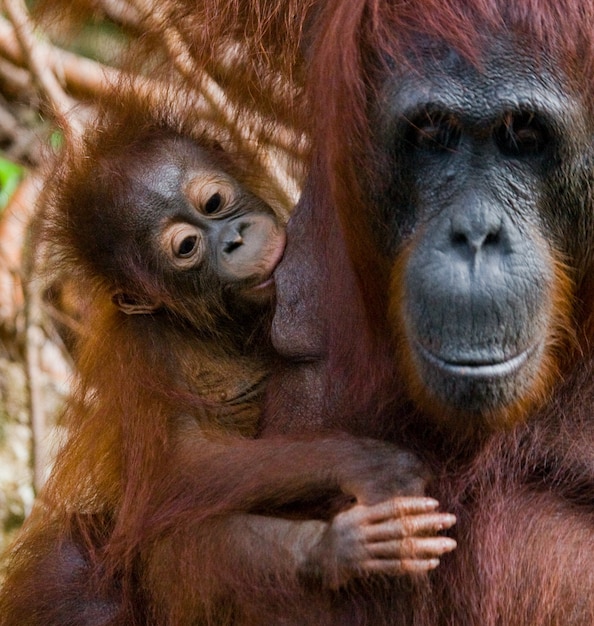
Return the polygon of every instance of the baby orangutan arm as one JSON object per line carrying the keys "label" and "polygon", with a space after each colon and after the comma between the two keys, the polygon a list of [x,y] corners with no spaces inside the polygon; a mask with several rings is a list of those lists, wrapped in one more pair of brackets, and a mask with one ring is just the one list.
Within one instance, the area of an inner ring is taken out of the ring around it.
{"label": "baby orangutan arm", "polygon": [[[213,616],[220,617],[224,606],[233,615],[234,606],[278,607],[288,597],[295,598],[314,590],[330,592],[341,588],[356,579],[375,575],[392,576],[421,573],[437,567],[441,556],[455,548],[455,540],[435,535],[455,523],[454,516],[436,512],[437,501],[422,497],[397,497],[375,505],[356,505],[335,515],[331,520],[292,520],[276,517],[237,513],[219,516],[199,522],[185,524],[181,532],[168,533],[154,542],[152,550],[144,555],[144,566],[150,590],[155,594],[152,605],[162,607],[165,615],[176,615],[176,606],[184,606],[179,615],[194,615],[208,623]],[[201,575],[197,578],[190,575],[199,561]]]}
{"label": "baby orangutan arm", "polygon": [[[144,544],[151,547],[142,555],[149,587],[156,595],[152,605],[166,607],[164,615],[171,615],[179,602],[191,602],[184,614],[202,615],[217,597],[224,606],[254,604],[254,597],[241,598],[242,593],[261,594],[266,600],[257,606],[275,606],[274,595],[299,595],[309,589],[336,590],[356,579],[377,575],[394,576],[425,572],[438,566],[440,557],[457,546],[454,540],[437,534],[455,524],[455,516],[437,511],[438,501],[422,496],[427,472],[415,456],[397,447],[377,441],[341,436],[318,439],[290,439],[286,438],[207,440],[197,431],[186,429],[169,462],[178,468],[168,471],[172,482],[157,493],[169,493],[170,503],[186,503],[187,509],[178,513],[174,527],[153,527],[153,540]],[[326,493],[329,500],[340,495],[350,495],[347,506],[330,516],[308,514],[310,501],[318,504]],[[157,502],[155,512],[169,507],[167,502]],[[200,563],[200,581],[190,574]],[[282,507],[291,503],[287,517]],[[220,617],[220,607],[211,609]],[[177,580],[174,590],[169,580]]]}

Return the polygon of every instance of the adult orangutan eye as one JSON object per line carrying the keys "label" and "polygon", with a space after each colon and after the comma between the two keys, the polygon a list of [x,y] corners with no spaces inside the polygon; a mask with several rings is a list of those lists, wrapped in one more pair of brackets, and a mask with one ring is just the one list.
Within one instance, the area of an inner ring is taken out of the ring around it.
{"label": "adult orangutan eye", "polygon": [[410,121],[406,137],[406,141],[410,146],[420,150],[429,151],[453,151],[458,147],[461,135],[461,130],[457,121],[454,117],[438,112],[425,111],[421,114]]}
{"label": "adult orangutan eye", "polygon": [[550,134],[544,122],[531,112],[510,112],[505,115],[502,121],[495,129],[493,136],[495,143],[503,155],[514,157],[532,156],[540,154],[550,145]]}
{"label": "adult orangutan eye", "polygon": [[192,267],[198,264],[202,259],[204,252],[203,234],[200,228],[194,225],[185,223],[177,223],[169,226],[165,231],[162,239],[166,254],[178,267]]}

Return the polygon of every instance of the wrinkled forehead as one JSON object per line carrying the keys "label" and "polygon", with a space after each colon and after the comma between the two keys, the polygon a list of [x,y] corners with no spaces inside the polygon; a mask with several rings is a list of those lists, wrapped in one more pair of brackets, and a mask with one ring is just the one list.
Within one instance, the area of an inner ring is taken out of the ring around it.
{"label": "wrinkled forehead", "polygon": [[157,195],[165,199],[174,198],[184,191],[189,182],[209,184],[214,181],[229,187],[235,187],[235,181],[233,177],[222,169],[218,161],[209,150],[192,141],[182,138],[174,137],[158,142],[154,140],[147,146],[146,156],[130,164],[128,173],[131,183],[144,193]]}
{"label": "wrinkled forehead", "polygon": [[449,111],[455,114],[483,119],[497,116],[507,110],[537,110],[555,117],[565,117],[577,114],[581,108],[579,95],[564,73],[544,51],[538,54],[520,41],[494,40],[490,42],[481,53],[480,57],[471,61],[455,50],[444,45],[425,42],[408,57],[404,63],[390,63],[390,71],[384,82],[380,100],[380,107],[386,107],[392,114],[413,113],[419,108],[432,108]]}

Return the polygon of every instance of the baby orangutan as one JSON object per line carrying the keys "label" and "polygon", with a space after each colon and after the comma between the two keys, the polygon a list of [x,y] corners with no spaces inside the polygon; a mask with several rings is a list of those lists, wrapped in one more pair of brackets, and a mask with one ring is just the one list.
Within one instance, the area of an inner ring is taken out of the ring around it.
{"label": "baby orangutan", "polygon": [[[454,516],[437,512],[437,502],[423,496],[427,472],[411,453],[381,442],[338,434],[257,438],[262,397],[267,375],[277,364],[267,336],[274,299],[273,272],[284,251],[284,220],[248,188],[232,158],[219,148],[166,130],[153,129],[127,139],[122,129],[105,131],[88,145],[88,158],[70,163],[59,180],[49,235],[59,248],[61,261],[90,299],[90,318],[76,350],[81,383],[66,412],[69,435],[43,497],[13,550],[8,579],[0,603],[0,624],[90,624],[266,624],[265,606],[277,607],[288,598],[335,591],[356,578],[420,573],[436,567],[440,556],[456,547],[453,540],[437,534],[454,523]],[[238,607],[260,606],[255,616]]]}

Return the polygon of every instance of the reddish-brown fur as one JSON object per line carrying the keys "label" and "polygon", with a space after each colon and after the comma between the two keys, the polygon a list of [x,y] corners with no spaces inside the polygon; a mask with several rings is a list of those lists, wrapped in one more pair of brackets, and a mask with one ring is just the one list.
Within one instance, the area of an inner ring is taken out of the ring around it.
{"label": "reddish-brown fur", "polygon": [[[376,170],[367,107],[378,68],[368,67],[369,52],[404,62],[403,53],[419,33],[444,40],[480,66],[480,53],[486,40],[497,30],[517,30],[534,49],[537,64],[539,50],[551,50],[592,107],[594,88],[594,5],[590,2],[536,0],[514,3],[498,0],[421,0],[409,3],[368,0],[313,2],[194,2],[177,0],[163,3],[168,16],[196,45],[193,52],[208,67],[211,49],[224,48],[228,36],[245,42],[257,60],[253,73],[240,75],[245,82],[228,84],[247,103],[256,88],[268,89],[267,70],[278,70],[302,82],[303,99],[288,99],[279,113],[310,131],[314,141],[308,196],[302,201],[299,230],[311,254],[299,280],[312,287],[309,297],[310,319],[323,320],[320,332],[327,359],[319,369],[315,387],[289,367],[274,384],[269,404],[268,431],[298,431],[340,427],[352,432],[406,442],[429,461],[437,473],[431,489],[445,508],[458,514],[458,549],[432,574],[431,583],[410,591],[410,603],[386,587],[353,588],[350,593],[300,605],[300,616],[280,623],[374,624],[410,623],[416,626],[584,626],[594,623],[594,591],[592,499],[594,476],[591,462],[594,445],[594,369],[590,352],[592,289],[587,283],[591,267],[582,268],[584,277],[574,286],[560,270],[558,295],[566,339],[575,333],[580,349],[563,353],[544,375],[542,391],[515,416],[515,427],[464,440],[435,429],[428,415],[411,403],[402,382],[387,312],[394,294],[390,287],[391,265],[372,244],[372,218],[357,172]],[[303,77],[299,45],[303,27],[308,71]],[[286,400],[299,392],[312,391],[297,407]],[[242,574],[226,570],[231,579]]]}
{"label": "reddish-brown fur", "polygon": [[[435,433],[425,416],[404,400],[408,395],[394,370],[391,336],[385,313],[388,307],[390,268],[379,253],[371,253],[371,216],[357,172],[375,168],[367,117],[367,99],[373,88],[374,75],[366,65],[365,50],[383,51],[397,61],[418,32],[443,39],[480,66],[480,52],[488,38],[500,28],[522,32],[527,45],[533,47],[537,65],[539,49],[555,52],[560,65],[592,107],[594,88],[594,4],[546,0],[516,3],[479,0],[468,2],[424,0],[412,3],[392,3],[380,0],[356,0],[352,2],[327,2],[314,12],[308,37],[310,69],[305,91],[311,95],[306,111],[314,125],[315,149],[308,199],[303,200],[300,237],[309,238],[309,250],[317,250],[317,267],[305,280],[322,286],[320,295],[309,295],[326,321],[324,342],[330,358],[320,375],[323,392],[297,414],[297,423],[282,415],[284,399],[296,391],[279,389],[271,404],[270,429],[299,430],[301,423],[311,428],[338,424],[353,431],[404,439],[430,459],[438,472],[433,489],[448,511],[451,507],[460,518],[456,533],[460,548],[433,573],[431,593],[415,603],[413,624],[477,626],[587,625],[594,622],[594,582],[592,572],[592,499],[594,476],[592,469],[594,374],[590,352],[592,295],[587,280],[592,267],[582,267],[584,278],[572,287],[564,272],[558,271],[561,315],[566,348],[544,374],[549,381],[515,419],[524,419],[510,430],[492,433],[473,443]],[[380,619],[372,590],[349,617],[336,617],[335,624],[394,623],[399,621],[387,600]],[[337,208],[345,235],[342,243],[333,218]],[[576,333],[580,348],[573,352],[567,338]],[[353,264],[350,270],[343,253],[345,244]],[[258,10],[264,12],[271,3],[259,3]],[[360,294],[354,282],[354,275],[359,277]],[[586,252],[584,262],[588,264],[592,253]],[[346,298],[350,315],[344,315]],[[362,333],[361,319],[368,320]],[[221,25],[211,24],[215,34]]]}
{"label": "reddish-brown fur", "polygon": [[[537,65],[539,50],[555,50],[561,66],[579,86],[591,110],[594,91],[592,32],[594,21],[594,4],[550,1],[523,3],[426,1],[413,3],[365,2],[327,3],[319,16],[317,46],[311,56],[309,92],[313,95],[317,159],[311,173],[309,196],[302,201],[300,223],[308,224],[299,236],[316,238],[307,245],[320,250],[316,272],[325,275],[323,290],[317,299],[327,328],[325,342],[330,357],[320,375],[326,381],[326,392],[318,400],[329,405],[319,424],[340,423],[353,431],[404,439],[430,459],[437,472],[432,491],[445,507],[456,512],[458,549],[432,575],[432,591],[422,601],[414,600],[414,625],[483,626],[586,625],[594,622],[592,561],[594,473],[592,469],[594,374],[588,333],[592,303],[587,266],[580,269],[586,276],[575,286],[561,265],[557,264],[559,329],[553,334],[561,339],[543,376],[540,392],[509,417],[515,427],[471,440],[446,427],[436,430],[429,415],[442,413],[442,424],[448,422],[442,408],[424,400],[417,408],[407,401],[411,394],[397,373],[408,368],[395,361],[403,356],[390,343],[393,337],[385,312],[399,308],[399,290],[389,283],[390,268],[379,253],[371,254],[373,218],[357,172],[375,168],[366,100],[373,93],[374,75],[366,65],[365,51],[371,49],[406,64],[401,54],[418,32],[443,39],[479,65],[483,40],[504,24],[523,32],[526,43],[533,48]],[[339,213],[345,242],[312,225],[323,221],[332,233],[335,212]],[[271,428],[287,431],[299,427],[278,415],[271,415]],[[386,606],[382,619],[371,618],[373,624],[393,623],[392,609]],[[273,406],[277,414],[283,395],[296,393],[277,388]],[[338,262],[347,246],[353,269]],[[350,315],[342,315],[345,294],[349,301]],[[361,317],[366,317],[368,336],[361,332]],[[360,615],[344,623],[369,623]],[[347,394],[332,393],[338,384],[349,390]],[[583,262],[591,263],[591,241]],[[352,286],[355,274],[359,280],[359,294]],[[572,335],[578,335],[579,348],[574,351]],[[375,600],[369,595],[369,612]]]}
{"label": "reddish-brown fur", "polygon": [[[85,301],[84,331],[74,346],[79,382],[65,412],[66,439],[48,484],[11,553],[8,576],[0,596],[0,624],[32,624],[171,624],[257,624],[300,615],[303,603],[321,612],[329,598],[353,578],[366,577],[371,558],[357,546],[368,527],[374,527],[373,504],[387,505],[380,519],[390,523],[379,543],[392,539],[403,547],[395,559],[422,560],[454,548],[452,542],[439,537],[437,551],[420,555],[411,537],[427,538],[455,521],[433,512],[436,503],[394,496],[422,495],[426,471],[412,455],[382,442],[328,434],[256,439],[265,379],[277,362],[267,338],[272,298],[257,306],[244,301],[242,310],[226,309],[216,281],[188,282],[187,272],[174,273],[161,256],[142,256],[161,236],[172,185],[184,182],[166,173],[175,167],[187,167],[191,177],[178,193],[200,197],[200,165],[233,175],[245,189],[250,180],[236,159],[225,156],[201,134],[196,140],[210,160],[205,163],[192,161],[185,142],[196,126],[178,118],[174,129],[165,123],[172,118],[165,105],[159,112],[132,98],[119,109],[110,103],[83,146],[71,145],[53,178],[48,236],[60,264]],[[143,298],[144,313],[128,314],[116,306],[122,293]],[[157,194],[159,212],[144,199]],[[152,218],[150,237],[140,231]],[[254,197],[237,194],[255,205]],[[208,270],[198,265],[195,276]]]}

